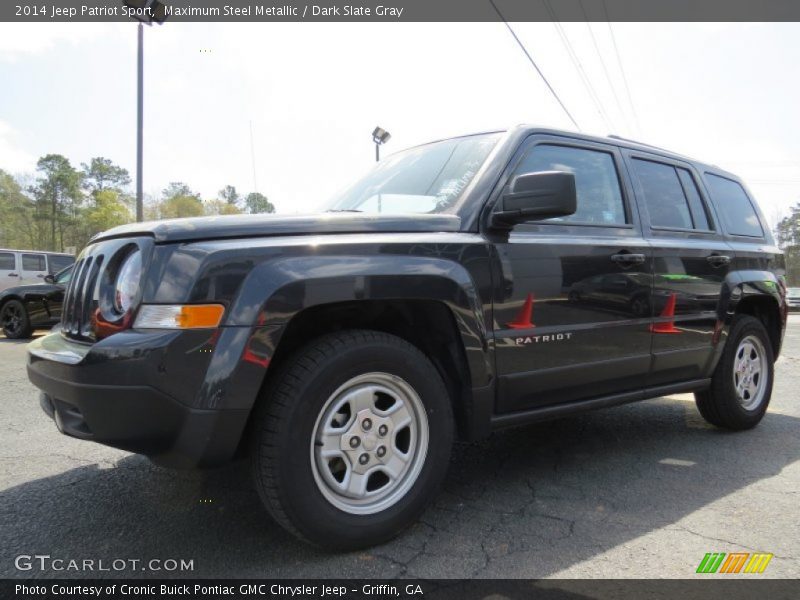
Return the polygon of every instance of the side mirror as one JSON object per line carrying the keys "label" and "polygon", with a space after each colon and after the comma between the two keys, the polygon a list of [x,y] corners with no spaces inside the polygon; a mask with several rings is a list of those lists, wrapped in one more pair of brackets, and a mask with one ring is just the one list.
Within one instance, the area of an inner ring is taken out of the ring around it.
{"label": "side mirror", "polygon": [[50,283],[50,284],[54,283],[54,276],[51,274],[47,274],[46,276],[45,274],[44,280],[46,283]]}
{"label": "side mirror", "polygon": [[508,190],[504,193],[491,217],[491,226],[501,229],[510,229],[515,225],[523,222],[571,215],[577,211],[577,198],[574,174],[560,171],[544,171],[517,175],[513,179]]}

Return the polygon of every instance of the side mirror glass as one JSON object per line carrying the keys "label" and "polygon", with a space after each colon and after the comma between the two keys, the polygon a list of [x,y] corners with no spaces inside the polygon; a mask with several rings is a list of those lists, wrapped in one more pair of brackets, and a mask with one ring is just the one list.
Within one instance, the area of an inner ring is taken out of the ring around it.
{"label": "side mirror glass", "polygon": [[45,275],[44,280],[46,283],[50,283],[50,284],[54,283],[54,276],[51,274],[47,274],[49,275]]}
{"label": "side mirror glass", "polygon": [[506,192],[502,196],[491,218],[492,227],[503,229],[510,229],[516,224],[532,220],[540,220],[549,218],[567,216],[575,213],[577,209],[577,198],[574,174],[560,171],[545,171],[521,174],[514,177]]}

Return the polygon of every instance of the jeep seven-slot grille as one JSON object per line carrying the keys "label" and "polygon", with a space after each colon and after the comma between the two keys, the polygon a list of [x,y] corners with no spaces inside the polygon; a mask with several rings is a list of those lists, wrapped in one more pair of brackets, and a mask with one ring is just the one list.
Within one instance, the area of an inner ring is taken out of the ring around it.
{"label": "jeep seven-slot grille", "polygon": [[103,255],[90,255],[81,259],[76,263],[70,283],[66,292],[62,312],[62,333],[66,336],[77,340],[93,341],[94,337],[91,320],[97,305],[96,291],[99,272],[103,262]]}

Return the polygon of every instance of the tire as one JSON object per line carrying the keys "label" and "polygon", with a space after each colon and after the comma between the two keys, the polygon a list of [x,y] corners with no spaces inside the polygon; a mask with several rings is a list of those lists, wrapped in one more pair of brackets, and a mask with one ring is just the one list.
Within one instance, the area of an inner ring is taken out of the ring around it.
{"label": "tire", "polygon": [[[252,458],[254,479],[261,498],[270,514],[286,529],[307,542],[332,550],[352,550],[376,545],[394,537],[417,518],[439,490],[447,470],[454,434],[451,403],[445,386],[435,367],[417,348],[395,336],[368,330],[352,330],[323,336],[303,348],[281,366],[266,388],[254,418]],[[367,465],[359,461],[366,455]]]}
{"label": "tire", "polygon": [[[766,412],[770,401],[774,376],[774,358],[769,335],[760,320],[747,315],[740,315],[734,319],[726,345],[712,378],[710,389],[695,394],[697,407],[705,420],[718,427],[733,430],[744,430],[753,428],[760,422]],[[737,381],[740,386],[737,390]]]}
{"label": "tire", "polygon": [[6,337],[10,339],[25,339],[31,337],[33,330],[31,326],[29,316],[23,303],[18,300],[13,299],[6,302],[0,310],[0,323]]}

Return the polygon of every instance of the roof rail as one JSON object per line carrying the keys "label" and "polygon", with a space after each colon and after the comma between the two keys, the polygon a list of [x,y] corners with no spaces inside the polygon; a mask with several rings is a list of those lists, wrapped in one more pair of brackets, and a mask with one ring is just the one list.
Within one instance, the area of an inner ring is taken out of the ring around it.
{"label": "roof rail", "polygon": [[672,154],[676,154],[674,152],[661,147],[639,141],[614,134],[610,134],[606,137],[618,140],[633,143],[638,145],[655,149]]}

